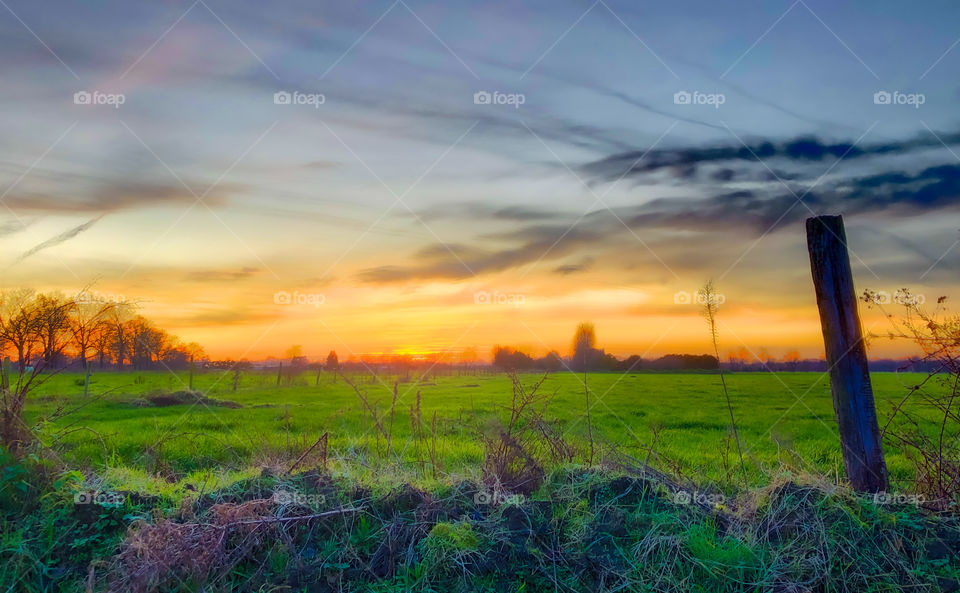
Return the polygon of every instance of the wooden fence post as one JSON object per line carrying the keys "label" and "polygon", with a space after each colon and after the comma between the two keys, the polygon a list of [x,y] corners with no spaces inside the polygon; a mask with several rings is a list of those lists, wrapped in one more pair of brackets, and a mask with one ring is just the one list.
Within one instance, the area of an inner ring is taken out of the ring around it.
{"label": "wooden fence post", "polygon": [[817,216],[806,220],[807,243],[825,347],[835,414],[838,423],[844,464],[847,476],[855,490],[862,492],[879,492],[888,490],[888,477],[877,419],[864,342],[843,223],[841,216]]}

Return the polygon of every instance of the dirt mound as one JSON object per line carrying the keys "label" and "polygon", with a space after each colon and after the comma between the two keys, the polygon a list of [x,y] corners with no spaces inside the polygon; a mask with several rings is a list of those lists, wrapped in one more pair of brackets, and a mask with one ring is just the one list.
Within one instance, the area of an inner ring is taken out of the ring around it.
{"label": "dirt mound", "polygon": [[242,404],[227,400],[219,400],[207,397],[204,393],[198,391],[180,390],[180,391],[151,394],[137,400],[140,405],[146,405],[150,407],[166,407],[178,405],[197,405],[214,406],[232,408],[243,408]]}

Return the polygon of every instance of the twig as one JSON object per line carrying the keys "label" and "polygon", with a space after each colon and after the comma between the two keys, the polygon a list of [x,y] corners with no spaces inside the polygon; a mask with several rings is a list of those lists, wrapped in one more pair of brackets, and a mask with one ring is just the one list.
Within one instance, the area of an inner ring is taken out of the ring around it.
{"label": "twig", "polygon": [[206,526],[221,529],[226,529],[234,526],[245,525],[254,525],[276,523],[283,523],[302,520],[306,520],[322,518],[356,512],[363,510],[363,508],[353,507],[342,508],[315,514],[286,517],[270,517],[261,519],[237,521],[223,524],[224,525],[215,525],[209,524]]}
{"label": "twig", "polygon": [[322,441],[326,441],[328,437],[328,432],[325,432],[322,436],[318,438],[316,442],[303,453],[290,467],[286,472],[286,474],[290,474],[306,457],[309,453],[317,447]]}

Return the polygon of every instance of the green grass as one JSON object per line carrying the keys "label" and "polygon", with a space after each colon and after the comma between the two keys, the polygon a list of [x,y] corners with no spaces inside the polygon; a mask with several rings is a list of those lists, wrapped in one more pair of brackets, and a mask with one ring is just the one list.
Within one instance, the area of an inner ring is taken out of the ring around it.
{"label": "green grass", "polygon": [[[144,372],[95,372],[89,393],[96,397],[79,410],[46,425],[42,431],[68,464],[98,471],[143,468],[152,474],[161,468],[182,476],[212,468],[241,469],[271,456],[290,459],[328,432],[331,458],[368,461],[376,446],[376,430],[355,393],[343,380],[324,372],[317,387],[315,372],[286,378],[278,388],[275,373],[244,373],[235,392],[232,373],[208,372],[195,374],[194,387],[212,398],[240,403],[242,408],[199,405],[144,407],[137,404],[145,395],[187,389],[188,373]],[[723,466],[738,470],[735,445],[729,440],[728,414],[717,374],[634,373],[630,374],[593,374],[589,378],[594,436],[624,452],[646,460],[650,444],[661,455],[676,462],[685,474],[698,482],[723,481],[729,474]],[[782,466],[833,476],[843,466],[827,377],[820,373],[735,373],[726,378],[753,486],[763,484]],[[502,375],[441,376],[398,383],[397,413],[393,425],[393,443],[401,470],[416,467],[417,453],[411,438],[410,408],[420,392],[422,415],[427,426],[437,414],[437,446],[444,474],[475,473],[483,454],[477,435],[509,401],[512,384]],[[586,438],[582,376],[559,372],[549,377],[541,390],[554,395],[546,413],[575,443]],[[83,404],[83,375],[64,374],[53,377],[27,401],[28,418],[34,422],[50,416],[55,410]],[[920,375],[879,373],[872,376],[881,423]],[[383,416],[389,409],[395,377],[373,378],[369,375],[352,377]],[[888,447],[887,460],[893,479],[908,479],[910,469],[902,455]],[[538,376],[527,375],[523,382],[532,383]]]}
{"label": "green grass", "polygon": [[[543,415],[580,451],[572,463],[548,467],[544,483],[525,494],[495,498],[490,481],[482,481],[483,433],[505,419],[513,382],[505,375],[440,376],[411,381],[390,377],[351,376],[387,427],[395,382],[398,400],[390,455],[358,396],[342,377],[302,373],[277,384],[275,373],[245,373],[235,391],[232,373],[196,373],[192,387],[212,399],[201,405],[146,406],[150,398],[187,389],[190,377],[157,372],[96,373],[86,400],[81,375],[55,375],[30,397],[26,409],[42,445],[18,460],[0,450],[0,592],[61,593],[83,590],[152,593],[163,591],[491,591],[837,591],[954,590],[960,583],[960,525],[953,514],[935,515],[911,504],[885,504],[834,486],[843,465],[827,379],[822,373],[734,373],[726,378],[747,460],[749,488],[743,488],[719,377],[714,374],[596,374],[589,377],[598,458],[612,449],[646,460],[650,445],[658,452],[650,461],[671,473],[678,467],[686,480],[655,479],[608,467],[584,467],[587,435],[582,377],[565,372],[549,376],[541,389],[552,396]],[[921,375],[875,374],[873,380],[881,424]],[[410,412],[418,397],[428,433],[436,417],[437,472],[412,434]],[[291,474],[284,471],[322,433],[329,433],[329,472],[310,461]],[[910,468],[903,455],[887,446],[887,461],[894,478],[909,479]],[[111,492],[111,505],[83,504],[76,495]],[[691,505],[690,487],[707,502]],[[526,375],[523,384],[535,384],[540,375]]]}
{"label": "green grass", "polygon": [[[0,512],[0,590],[30,593],[72,593],[76,591],[147,593],[175,592],[324,591],[379,593],[594,591],[598,593],[823,591],[828,592],[955,590],[960,572],[960,526],[954,516],[930,514],[912,505],[884,505],[827,484],[774,483],[711,507],[680,503],[674,493],[655,480],[566,465],[551,472],[537,491],[508,503],[491,505],[477,497],[487,486],[462,479],[428,491],[406,486],[374,488],[318,472],[250,478],[217,491],[194,494],[187,508],[167,500],[124,497],[111,506],[77,505],[54,495],[62,487],[55,483],[0,498],[0,510],[19,508],[11,518]],[[271,494],[280,491],[322,496],[322,507],[276,501]],[[318,518],[315,513],[332,509],[333,514]]]}

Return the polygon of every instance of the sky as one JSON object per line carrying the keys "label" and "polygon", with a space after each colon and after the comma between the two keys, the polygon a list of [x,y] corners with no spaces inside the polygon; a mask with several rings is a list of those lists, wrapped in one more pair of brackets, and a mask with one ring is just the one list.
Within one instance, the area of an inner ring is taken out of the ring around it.
{"label": "sky", "polygon": [[[844,214],[856,286],[892,293],[905,286],[928,299],[959,294],[960,100],[960,11],[954,2],[828,2],[824,0],[640,3],[621,1],[478,2],[405,0],[345,3],[202,0],[131,2],[1,0],[0,7],[0,260],[3,288],[23,286],[137,301],[145,315],[217,358],[263,358],[298,343],[311,359],[336,349],[342,359],[375,353],[488,352],[496,343],[520,346],[532,353],[567,352],[577,322],[593,321],[600,345],[618,356],[710,351],[705,324],[691,295],[710,278],[722,295],[719,326],[721,349],[821,357],[823,351],[802,221],[815,214]],[[864,310],[864,329],[883,334],[890,326],[879,310]],[[908,346],[876,339],[872,356],[905,355]]]}

